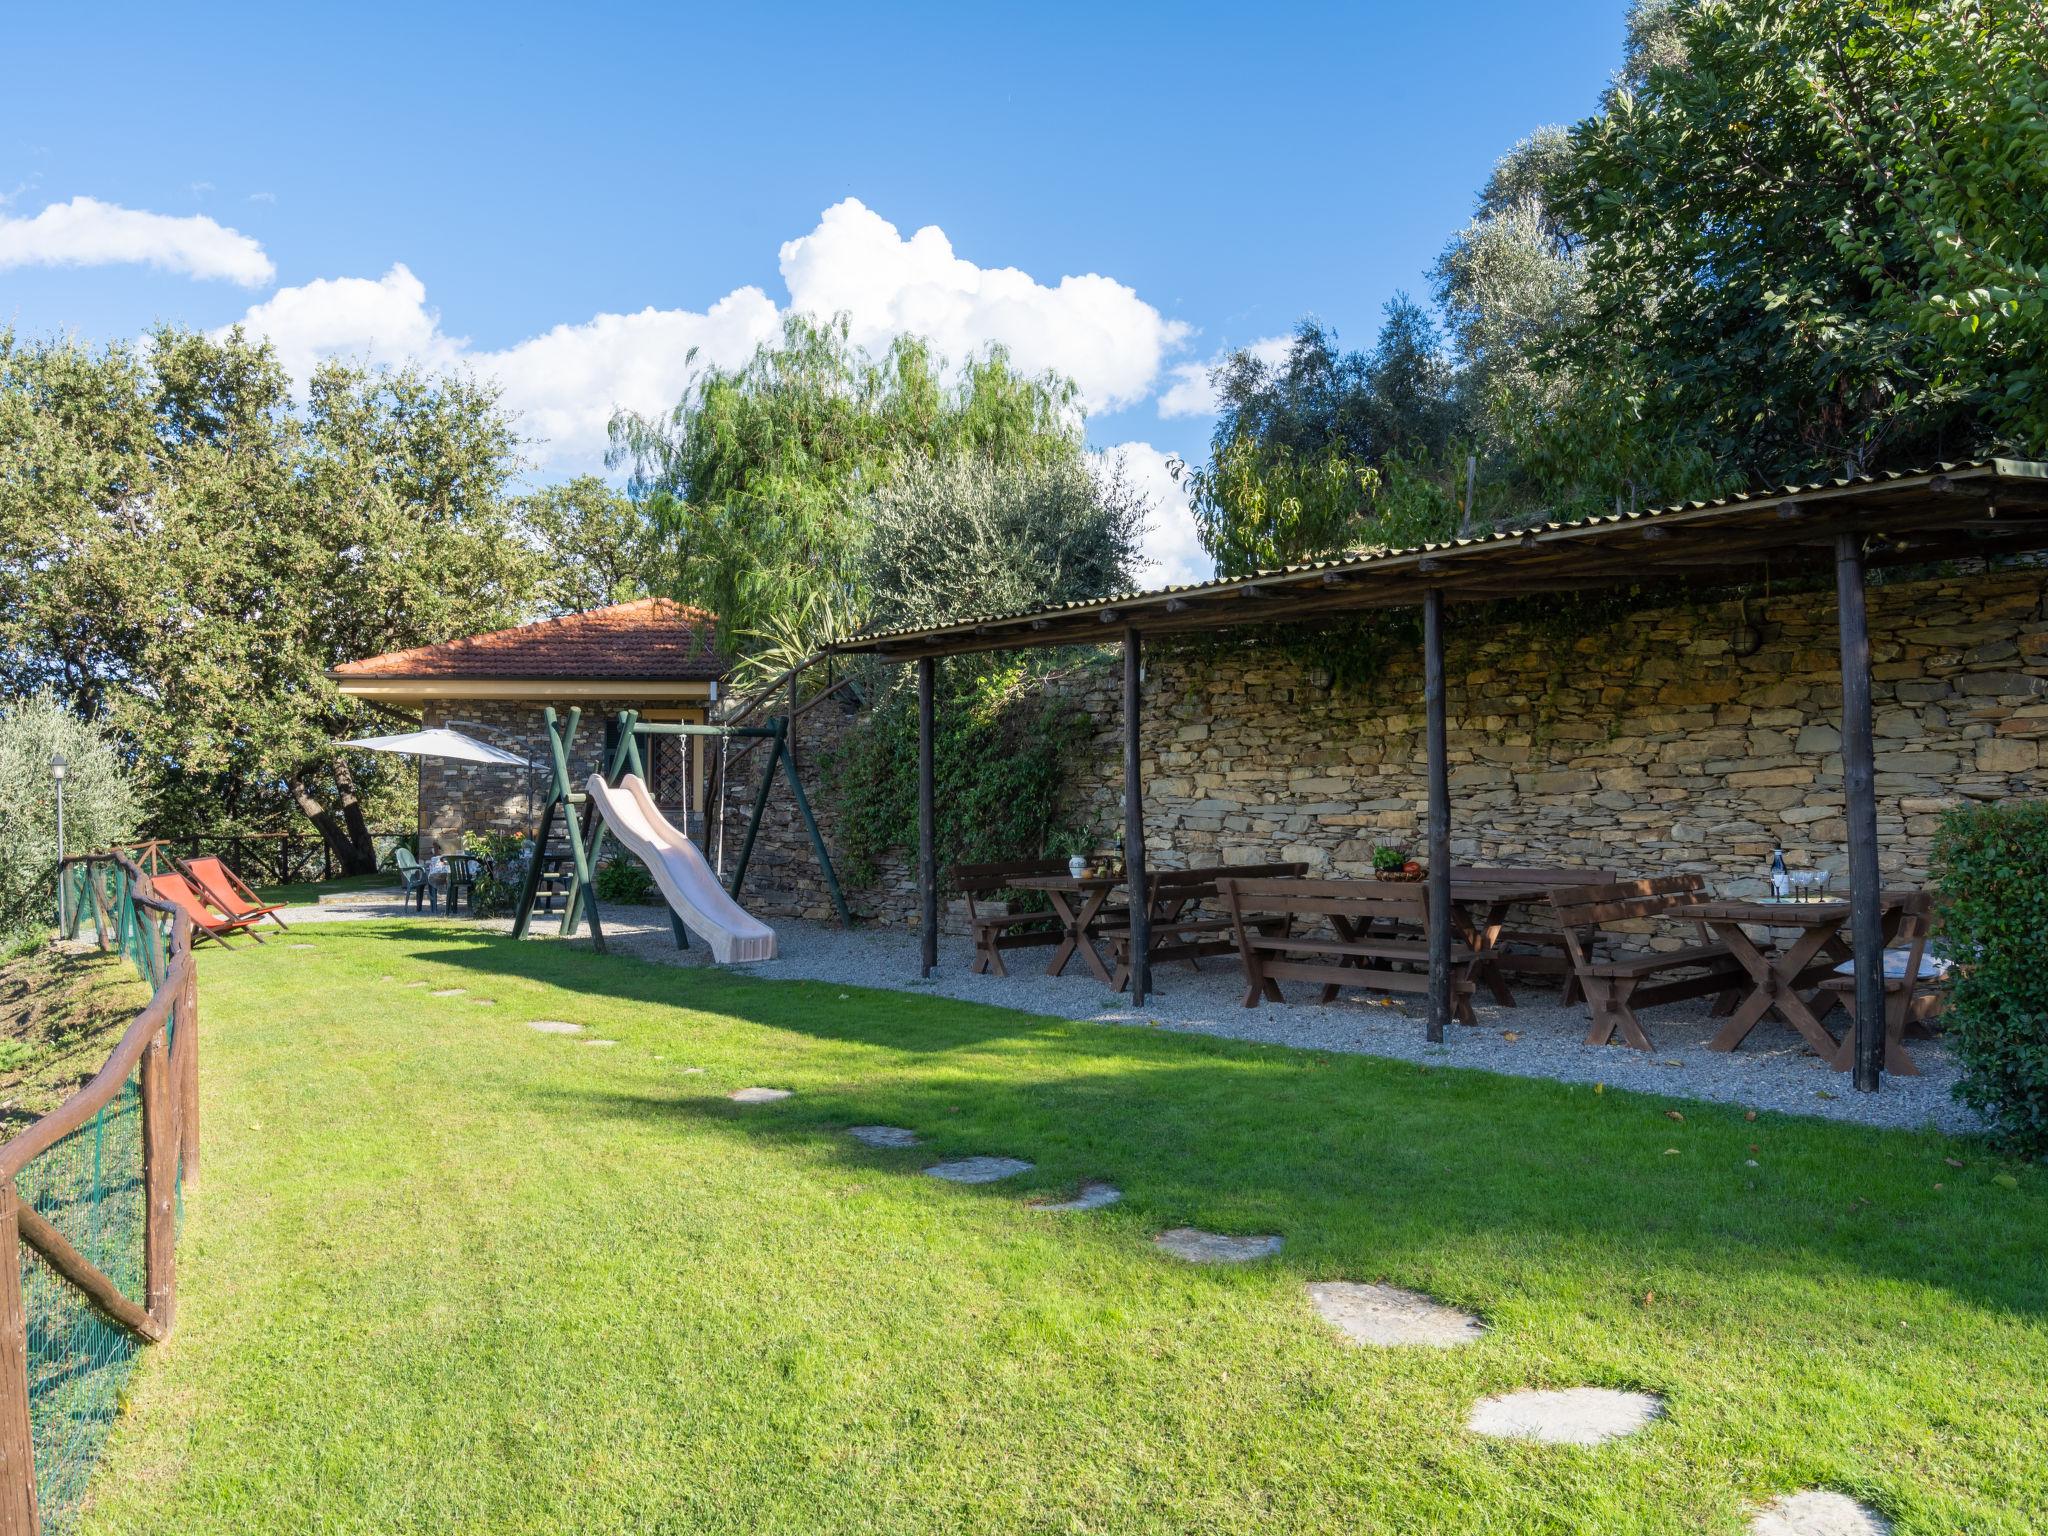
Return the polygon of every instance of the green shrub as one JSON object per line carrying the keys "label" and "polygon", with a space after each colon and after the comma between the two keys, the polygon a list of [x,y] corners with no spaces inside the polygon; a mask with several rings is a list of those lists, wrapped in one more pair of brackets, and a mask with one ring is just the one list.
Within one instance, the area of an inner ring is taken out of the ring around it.
{"label": "green shrub", "polygon": [[524,831],[466,832],[463,839],[464,851],[482,859],[471,894],[469,912],[476,919],[511,915],[516,909],[531,850],[530,840]]}
{"label": "green shrub", "polygon": [[0,718],[0,934],[15,935],[31,929],[47,930],[55,919],[56,808],[51,758],[60,752],[67,760],[65,787],[65,843],[70,852],[96,851],[133,839],[141,808],[129,769],[102,728],[79,719],[53,698],[45,695],[12,703]]}
{"label": "green shrub", "polygon": [[[934,754],[936,855],[941,872],[954,863],[1037,857],[1097,846],[1090,834],[1075,835],[1074,780],[1095,727],[1082,708],[1051,697],[1014,660],[992,672],[959,675],[942,665],[935,711]],[[918,745],[914,693],[900,687],[857,724],[824,762],[824,793],[838,818],[835,857],[841,875],[855,888],[870,887],[878,877],[880,860],[893,850],[916,847]]]}
{"label": "green shrub", "polygon": [[616,856],[604,860],[598,866],[594,879],[596,895],[600,901],[622,904],[654,904],[658,899],[655,883],[645,866],[636,857]]}
{"label": "green shrub", "polygon": [[1948,1038],[1964,1070],[1956,1095],[1985,1116],[2001,1139],[2031,1156],[2048,1155],[2048,799],[1961,806],[1945,814],[1936,839],[1934,872],[1942,890],[1939,903],[1941,943],[1957,969],[1945,1022]]}

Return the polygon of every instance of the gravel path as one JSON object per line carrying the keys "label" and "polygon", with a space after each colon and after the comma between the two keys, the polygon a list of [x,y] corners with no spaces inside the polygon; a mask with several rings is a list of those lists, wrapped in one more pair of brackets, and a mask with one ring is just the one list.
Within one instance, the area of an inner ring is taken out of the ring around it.
{"label": "gravel path", "polygon": [[[1951,1097],[1957,1067],[1939,1042],[1914,1042],[1921,1077],[1887,1076],[1882,1092],[1866,1096],[1812,1055],[1796,1032],[1774,1020],[1760,1023],[1735,1053],[1710,1052],[1704,1045],[1717,1029],[1705,999],[1646,1010],[1644,1020],[1657,1049],[1645,1054],[1620,1045],[1586,1047],[1587,1014],[1581,1006],[1560,1007],[1559,992],[1517,977],[1515,1009],[1480,1001],[1476,1028],[1453,1027],[1444,1045],[1432,1046],[1423,1039],[1422,1001],[1350,993],[1327,1007],[1308,1002],[1243,1009],[1241,972],[1229,958],[1206,960],[1198,974],[1181,964],[1163,968],[1154,977],[1160,989],[1140,1011],[1088,975],[1078,959],[1061,978],[1043,974],[1044,953],[1025,949],[1011,958],[1009,978],[970,975],[971,945],[965,937],[941,937],[939,973],[930,981],[918,980],[918,938],[912,931],[878,928],[844,931],[833,925],[785,919],[775,921],[781,958],[743,969],[765,978],[814,980],[940,995],[1060,1018],[1203,1033],[1306,1049],[1348,1052],[1571,1082],[1592,1083],[1871,1125],[1967,1132],[1982,1128],[1976,1115]],[[659,962],[686,966],[710,963],[704,944],[676,951],[661,907],[601,907],[609,948]],[[380,899],[287,910],[287,921],[335,921],[412,915],[396,900]],[[1295,983],[1291,995],[1313,998],[1314,989]]]}

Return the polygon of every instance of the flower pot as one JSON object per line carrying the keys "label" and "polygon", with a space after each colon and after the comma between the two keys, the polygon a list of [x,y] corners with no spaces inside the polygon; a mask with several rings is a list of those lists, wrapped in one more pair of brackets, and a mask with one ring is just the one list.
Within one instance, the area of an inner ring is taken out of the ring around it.
{"label": "flower pot", "polygon": [[1068,865],[1069,873],[1072,878],[1079,879],[1085,876],[1088,866],[1088,860],[1083,856],[1076,855],[1069,858]]}

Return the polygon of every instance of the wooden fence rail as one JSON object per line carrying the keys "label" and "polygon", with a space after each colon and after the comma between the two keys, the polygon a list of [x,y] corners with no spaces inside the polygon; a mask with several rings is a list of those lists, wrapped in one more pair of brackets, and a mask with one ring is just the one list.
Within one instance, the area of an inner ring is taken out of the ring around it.
{"label": "wooden fence rail", "polygon": [[[330,846],[318,835],[290,832],[200,834],[172,839],[154,839],[124,848],[146,874],[172,869],[176,860],[211,855],[221,857],[238,875],[253,884],[285,884],[332,879],[339,872]],[[416,847],[417,829],[374,829],[370,835],[382,861],[395,843]]]}
{"label": "wooden fence rail", "polygon": [[[55,1110],[0,1146],[0,1278],[0,1536],[37,1536],[41,1530],[31,1407],[29,1319],[24,1295],[21,1246],[25,1245],[105,1319],[144,1342],[157,1342],[171,1333],[176,1313],[175,1243],[181,1182],[196,1183],[199,1162],[197,993],[189,918],[153,895],[146,872],[124,852],[67,857],[57,867],[59,930],[74,938],[89,916],[100,946],[125,952],[153,985],[153,995],[95,1076]],[[22,1175],[114,1103],[140,1071],[144,1297],[130,1296],[20,1193]]]}

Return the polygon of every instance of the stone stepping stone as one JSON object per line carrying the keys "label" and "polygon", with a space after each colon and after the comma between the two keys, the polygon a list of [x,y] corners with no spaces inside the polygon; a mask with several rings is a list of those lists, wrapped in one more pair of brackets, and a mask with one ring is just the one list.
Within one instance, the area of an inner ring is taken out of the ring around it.
{"label": "stone stepping stone", "polygon": [[473,1004],[479,1006],[495,1006],[495,999],[483,997],[476,997],[471,999]]}
{"label": "stone stepping stone", "polygon": [[1090,1181],[1082,1184],[1074,1197],[1063,1201],[1040,1200],[1028,1202],[1028,1209],[1049,1213],[1069,1213],[1091,1211],[1117,1203],[1121,1198],[1121,1191],[1106,1182]]}
{"label": "stone stepping stone", "polygon": [[450,997],[461,996],[466,993],[466,988],[455,987],[434,990],[431,995],[438,997]]}
{"label": "stone stepping stone", "polygon": [[1826,1490],[1806,1490],[1776,1499],[1753,1517],[1747,1528],[1752,1536],[1889,1536],[1893,1528],[1888,1520],[1846,1495]]}
{"label": "stone stepping stone", "polygon": [[1275,1255],[1281,1250],[1283,1239],[1277,1235],[1240,1236],[1212,1233],[1190,1228],[1174,1228],[1161,1233],[1154,1239],[1155,1245],[1171,1255],[1191,1263],[1244,1263]]}
{"label": "stone stepping stone", "polygon": [[557,1020],[536,1020],[527,1022],[527,1028],[547,1034],[570,1035],[582,1033],[584,1026],[573,1022]]}
{"label": "stone stepping stone", "polygon": [[312,943],[297,942],[289,945],[288,948],[295,951],[302,951],[314,949],[316,947]]}
{"label": "stone stepping stone", "polygon": [[1585,1387],[1559,1390],[1532,1390],[1504,1394],[1482,1400],[1472,1409],[1467,1428],[1475,1434],[1543,1443],[1593,1446],[1637,1432],[1663,1414],[1662,1399],[1652,1394]]}
{"label": "stone stepping stone", "polygon": [[792,1091],[765,1087],[748,1087],[733,1091],[726,1096],[731,1100],[743,1104],[771,1103],[792,1097]]}
{"label": "stone stepping stone", "polygon": [[921,1138],[913,1131],[906,1128],[876,1125],[864,1125],[850,1128],[847,1132],[849,1136],[867,1146],[879,1148],[906,1148],[918,1145]]}
{"label": "stone stepping stone", "polygon": [[1305,1288],[1316,1311],[1346,1339],[1358,1345],[1453,1347],[1481,1339],[1486,1331],[1478,1319],[1421,1294],[1390,1285],[1335,1281],[1311,1283]]}
{"label": "stone stepping stone", "polygon": [[945,1162],[925,1168],[923,1172],[926,1176],[961,1184],[982,1184],[994,1182],[1030,1171],[1034,1165],[1030,1162],[1014,1158],[993,1156],[977,1156]]}
{"label": "stone stepping stone", "polygon": [[407,988],[423,988],[429,985],[425,980],[410,980],[402,984]]}
{"label": "stone stepping stone", "polygon": [[615,1040],[606,1038],[592,1038],[580,1042],[588,1047],[614,1047],[619,1043]]}

